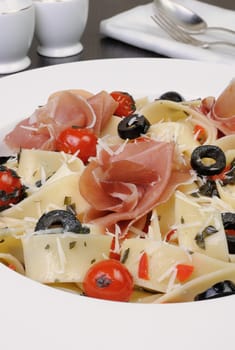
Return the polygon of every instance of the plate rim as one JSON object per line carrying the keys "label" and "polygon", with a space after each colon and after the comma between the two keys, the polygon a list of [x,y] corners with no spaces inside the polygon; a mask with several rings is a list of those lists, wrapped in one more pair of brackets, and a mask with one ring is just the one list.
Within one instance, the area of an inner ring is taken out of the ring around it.
{"label": "plate rim", "polygon": [[[210,321],[212,326],[216,327],[216,316],[218,311],[224,318],[235,301],[235,296],[226,297],[219,301],[213,300],[200,303],[200,306],[194,302],[176,304],[176,303],[163,305],[155,304],[134,304],[116,303],[80,297],[62,291],[58,291],[21,276],[16,276],[14,272],[0,265],[0,277],[3,276],[8,282],[10,287],[14,288],[14,281],[16,281],[15,287],[19,298],[27,303],[30,298],[31,291],[33,291],[37,297],[41,296],[45,302],[54,300],[54,304],[47,305],[48,311],[48,320],[44,320],[43,329],[51,344],[55,341],[56,331],[48,332],[49,322],[54,321],[60,331],[63,331],[56,319],[56,313],[53,315],[56,310],[55,304],[59,305],[64,300],[67,304],[68,310],[85,311],[86,307],[91,312],[93,308],[103,311],[103,318],[111,317],[111,313],[110,309],[114,310],[118,320],[114,322],[114,328],[110,325],[106,324],[107,329],[110,334],[106,336],[109,341],[116,337],[116,328],[127,307],[130,314],[126,316],[127,320],[122,320],[124,326],[127,327],[130,321],[134,327],[138,327],[137,317],[139,313],[147,319],[147,324],[148,328],[142,329],[142,335],[135,333],[135,343],[131,345],[140,350],[144,346],[154,349],[154,340],[156,336],[156,332],[155,328],[159,327],[160,331],[158,335],[160,343],[164,342],[164,349],[168,350],[174,346],[178,346],[182,340],[179,333],[177,335],[178,327],[176,313],[179,313],[181,318],[185,318],[183,322],[185,329],[188,333],[183,341],[184,345],[188,341],[192,350],[197,349],[201,342],[197,338],[192,344],[193,329],[198,323],[191,319],[192,325],[188,320],[191,312],[201,323],[200,329],[204,342],[208,342],[205,337],[209,334],[213,334],[213,338],[208,345],[213,346],[214,349],[219,349],[218,344],[222,343],[223,334],[219,334],[215,332],[210,328],[206,328],[206,323]],[[4,85],[10,86],[17,80],[21,82],[25,77],[29,79],[32,77],[48,74],[54,75],[54,72],[70,70],[77,67],[104,65],[120,64],[121,67],[125,62],[130,62],[137,65],[155,64],[160,66],[197,67],[207,69],[211,71],[216,68],[221,71],[230,69],[227,65],[219,63],[200,62],[192,60],[171,59],[159,58],[118,58],[114,59],[90,60],[59,64],[16,73],[0,79],[0,92],[4,90]],[[16,332],[22,342],[25,342],[25,350],[30,349],[36,336],[38,342],[35,349],[41,349],[46,339],[39,339],[37,332],[33,324],[28,325],[32,333],[29,337],[25,340],[22,334],[23,329],[19,327]],[[64,335],[58,333],[56,343],[58,349],[64,349],[65,344],[73,350],[77,349],[77,344],[73,337],[65,342],[64,336],[69,337],[70,331],[74,332],[77,328],[71,325],[71,330],[64,328]],[[93,331],[97,339],[96,349],[109,349],[109,344],[104,344],[98,333],[103,331],[98,316],[93,316],[94,320],[90,322],[93,327],[97,327]],[[89,334],[86,329],[89,325],[89,319],[85,317],[84,326],[81,321],[77,321],[81,331],[79,335],[84,343],[86,340],[89,348],[95,345],[94,339]],[[6,333],[3,338],[3,343],[7,344],[7,338],[9,334],[7,330],[11,323],[10,316],[5,314],[9,309],[4,306],[4,315],[6,323],[4,329]],[[42,298],[35,307],[35,312],[40,319],[35,321],[35,327],[39,327],[42,315],[41,306]],[[5,287],[2,290],[2,296],[6,298],[14,295],[13,290],[8,291]],[[167,331],[167,324],[171,327],[176,327],[172,330],[172,337],[166,339]],[[113,345],[113,349],[119,349],[122,343],[119,338]],[[127,340],[130,341],[131,332],[130,335],[126,330],[122,330]],[[32,309],[24,312],[29,319],[33,314]],[[231,338],[226,337],[232,341],[232,326],[228,325],[227,331],[231,331]],[[68,317],[68,314],[64,307],[61,308]],[[33,303],[30,300],[27,304],[33,307]],[[23,311],[23,305],[18,305],[19,309]],[[17,304],[14,300],[13,306],[17,308]],[[154,309],[155,316],[149,311]],[[203,319],[201,319],[201,314],[203,308]],[[16,320],[21,320],[17,315]],[[70,318],[74,321],[74,316]],[[7,346],[6,349],[12,349]]]}

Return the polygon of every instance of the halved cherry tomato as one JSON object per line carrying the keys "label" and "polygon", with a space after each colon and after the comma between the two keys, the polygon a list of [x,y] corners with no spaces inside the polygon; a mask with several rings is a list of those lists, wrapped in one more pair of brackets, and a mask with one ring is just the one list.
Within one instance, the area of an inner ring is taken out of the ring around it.
{"label": "halved cherry tomato", "polygon": [[202,126],[197,124],[197,125],[194,126],[194,130],[193,131],[194,135],[196,135],[196,140],[201,144],[203,144],[206,140],[207,136],[205,128]]}
{"label": "halved cherry tomato", "polygon": [[152,141],[150,137],[141,136],[135,139],[129,141],[135,143],[146,142],[151,142]]}
{"label": "halved cherry tomato", "polygon": [[149,280],[149,267],[148,256],[146,252],[143,252],[141,256],[139,261],[138,272],[138,277],[145,280]]}
{"label": "halved cherry tomato", "polygon": [[7,266],[14,271],[16,271],[16,266],[12,263],[11,263]]}
{"label": "halved cherry tomato", "polygon": [[176,266],[177,270],[177,278],[180,282],[184,282],[186,280],[190,277],[194,270],[194,266],[185,264],[179,264]]}
{"label": "halved cherry tomato", "polygon": [[226,166],[222,172],[218,174],[210,176],[210,179],[214,181],[216,180],[220,180],[223,181],[225,179],[226,175],[226,174],[231,168],[231,166],[229,165],[227,166]]}
{"label": "halved cherry tomato", "polygon": [[78,152],[77,156],[86,164],[88,161],[89,157],[96,155],[96,151],[97,139],[96,135],[91,131],[87,129],[85,129],[74,127],[69,127],[61,132],[59,136],[56,141],[56,150],[66,152],[64,153],[74,154]]}
{"label": "halved cherry tomato", "polygon": [[166,235],[166,242],[169,242],[175,234],[177,231],[177,229],[171,229]]}
{"label": "halved cherry tomato", "polygon": [[118,107],[117,108],[114,113],[116,115],[121,117],[125,117],[130,115],[134,113],[136,109],[136,107],[135,102],[133,98],[129,93],[120,91],[114,91],[109,94],[113,97],[113,99],[119,103]]}
{"label": "halved cherry tomato", "polygon": [[87,272],[84,279],[83,286],[85,295],[91,297],[108,300],[117,301],[121,301],[125,302],[129,301],[133,290],[133,278],[129,271],[125,266],[125,265],[118,261],[113,259],[107,259],[93,264]]}
{"label": "halved cherry tomato", "polygon": [[115,237],[113,237],[111,244],[109,256],[110,259],[120,260],[120,255],[121,257],[120,253],[116,252],[115,251]]}
{"label": "halved cherry tomato", "polygon": [[20,178],[14,170],[10,169],[3,165],[0,165],[0,211],[5,209],[11,205],[9,204],[15,204],[22,200],[25,194],[25,189],[21,182]]}

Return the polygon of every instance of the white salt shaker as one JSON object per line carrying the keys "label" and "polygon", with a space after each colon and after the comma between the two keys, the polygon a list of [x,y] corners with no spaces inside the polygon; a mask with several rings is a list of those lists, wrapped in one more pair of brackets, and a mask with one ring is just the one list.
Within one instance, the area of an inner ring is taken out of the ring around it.
{"label": "white salt shaker", "polygon": [[87,23],[89,4],[89,0],[34,0],[36,17],[36,21],[35,34],[39,44],[37,48],[38,53],[44,56],[51,57],[68,57],[79,53],[84,49],[80,41]]}
{"label": "white salt shaker", "polygon": [[13,73],[27,68],[31,63],[30,59],[27,55],[32,42],[35,24],[35,13],[33,4],[31,0],[1,0],[0,3],[0,74],[4,74]]}

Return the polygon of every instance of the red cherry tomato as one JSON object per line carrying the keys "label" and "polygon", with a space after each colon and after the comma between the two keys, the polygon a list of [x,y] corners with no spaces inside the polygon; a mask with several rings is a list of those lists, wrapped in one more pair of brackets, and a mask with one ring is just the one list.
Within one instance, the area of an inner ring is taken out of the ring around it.
{"label": "red cherry tomato", "polygon": [[199,126],[198,124],[194,126],[194,130],[193,132],[196,136],[197,141],[201,144],[202,144],[206,141],[207,137],[206,131],[204,127],[200,125]]}
{"label": "red cherry tomato", "polygon": [[125,302],[129,301],[133,290],[133,278],[128,270],[122,263],[117,260],[111,259],[107,259],[93,264],[87,272],[84,279],[83,286],[85,295],[96,298],[101,299],[116,301],[121,301]]}
{"label": "red cherry tomato", "polygon": [[24,187],[21,182],[20,178],[14,170],[10,169],[3,165],[1,165],[0,168],[0,210],[3,210],[10,206],[10,204],[15,204],[19,202],[23,197],[25,192],[24,191]]}
{"label": "red cherry tomato", "polygon": [[180,282],[184,282],[186,280],[190,277],[194,270],[194,266],[185,264],[179,264],[176,266],[177,270],[177,278]]}
{"label": "red cherry tomato", "polygon": [[114,100],[118,102],[119,105],[118,106],[114,113],[116,115],[121,117],[125,117],[130,115],[134,113],[136,109],[136,107],[135,102],[133,98],[129,93],[121,91],[114,91],[109,94],[113,97]]}
{"label": "red cherry tomato", "polygon": [[120,260],[120,254],[119,252],[115,252],[115,237],[113,237],[111,245],[110,250],[109,258],[111,259]]}
{"label": "red cherry tomato", "polygon": [[138,277],[142,279],[149,280],[149,267],[148,256],[146,252],[144,252],[141,256],[139,263],[138,270]]}
{"label": "red cherry tomato", "polygon": [[166,235],[166,242],[172,241],[171,240],[177,231],[177,229],[171,229]]}
{"label": "red cherry tomato", "polygon": [[216,181],[216,180],[220,180],[222,181],[226,179],[226,175],[231,169],[231,165],[227,165],[221,173],[214,175],[210,176],[210,179]]}
{"label": "red cherry tomato", "polygon": [[87,129],[78,128],[74,127],[69,127],[61,132],[59,136],[56,141],[56,150],[66,152],[64,153],[74,154],[78,151],[78,157],[86,164],[88,161],[89,157],[96,155],[96,150],[97,138],[95,134],[91,131]]}

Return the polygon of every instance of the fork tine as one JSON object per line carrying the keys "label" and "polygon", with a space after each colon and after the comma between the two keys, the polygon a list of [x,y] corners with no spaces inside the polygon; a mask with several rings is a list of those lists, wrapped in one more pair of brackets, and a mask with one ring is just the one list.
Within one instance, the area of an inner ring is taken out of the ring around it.
{"label": "fork tine", "polygon": [[165,24],[167,23],[164,23],[160,17],[155,14],[156,15],[151,16],[151,17],[156,24],[161,28],[171,37],[175,40],[177,41],[181,41],[181,37],[178,36],[177,32],[172,31],[171,28],[170,28]]}
{"label": "fork tine", "polygon": [[159,25],[166,33],[175,40],[186,44],[190,44],[194,46],[196,46],[207,49],[208,48],[215,45],[226,45],[231,47],[235,47],[235,43],[220,40],[214,41],[203,41],[195,38],[181,29],[178,25],[178,24],[173,21],[162,9],[158,8],[158,11],[153,15],[151,17],[155,23]]}
{"label": "fork tine", "polygon": [[198,44],[196,40],[180,29],[159,7],[157,14],[156,12],[152,19],[164,30],[174,39],[176,40],[184,43],[197,45]]}
{"label": "fork tine", "polygon": [[173,20],[169,17],[165,11],[160,8],[158,10],[159,16],[162,20],[173,32],[177,33],[177,34],[180,38],[182,40],[187,43],[191,42],[191,38],[188,34],[181,30]]}

